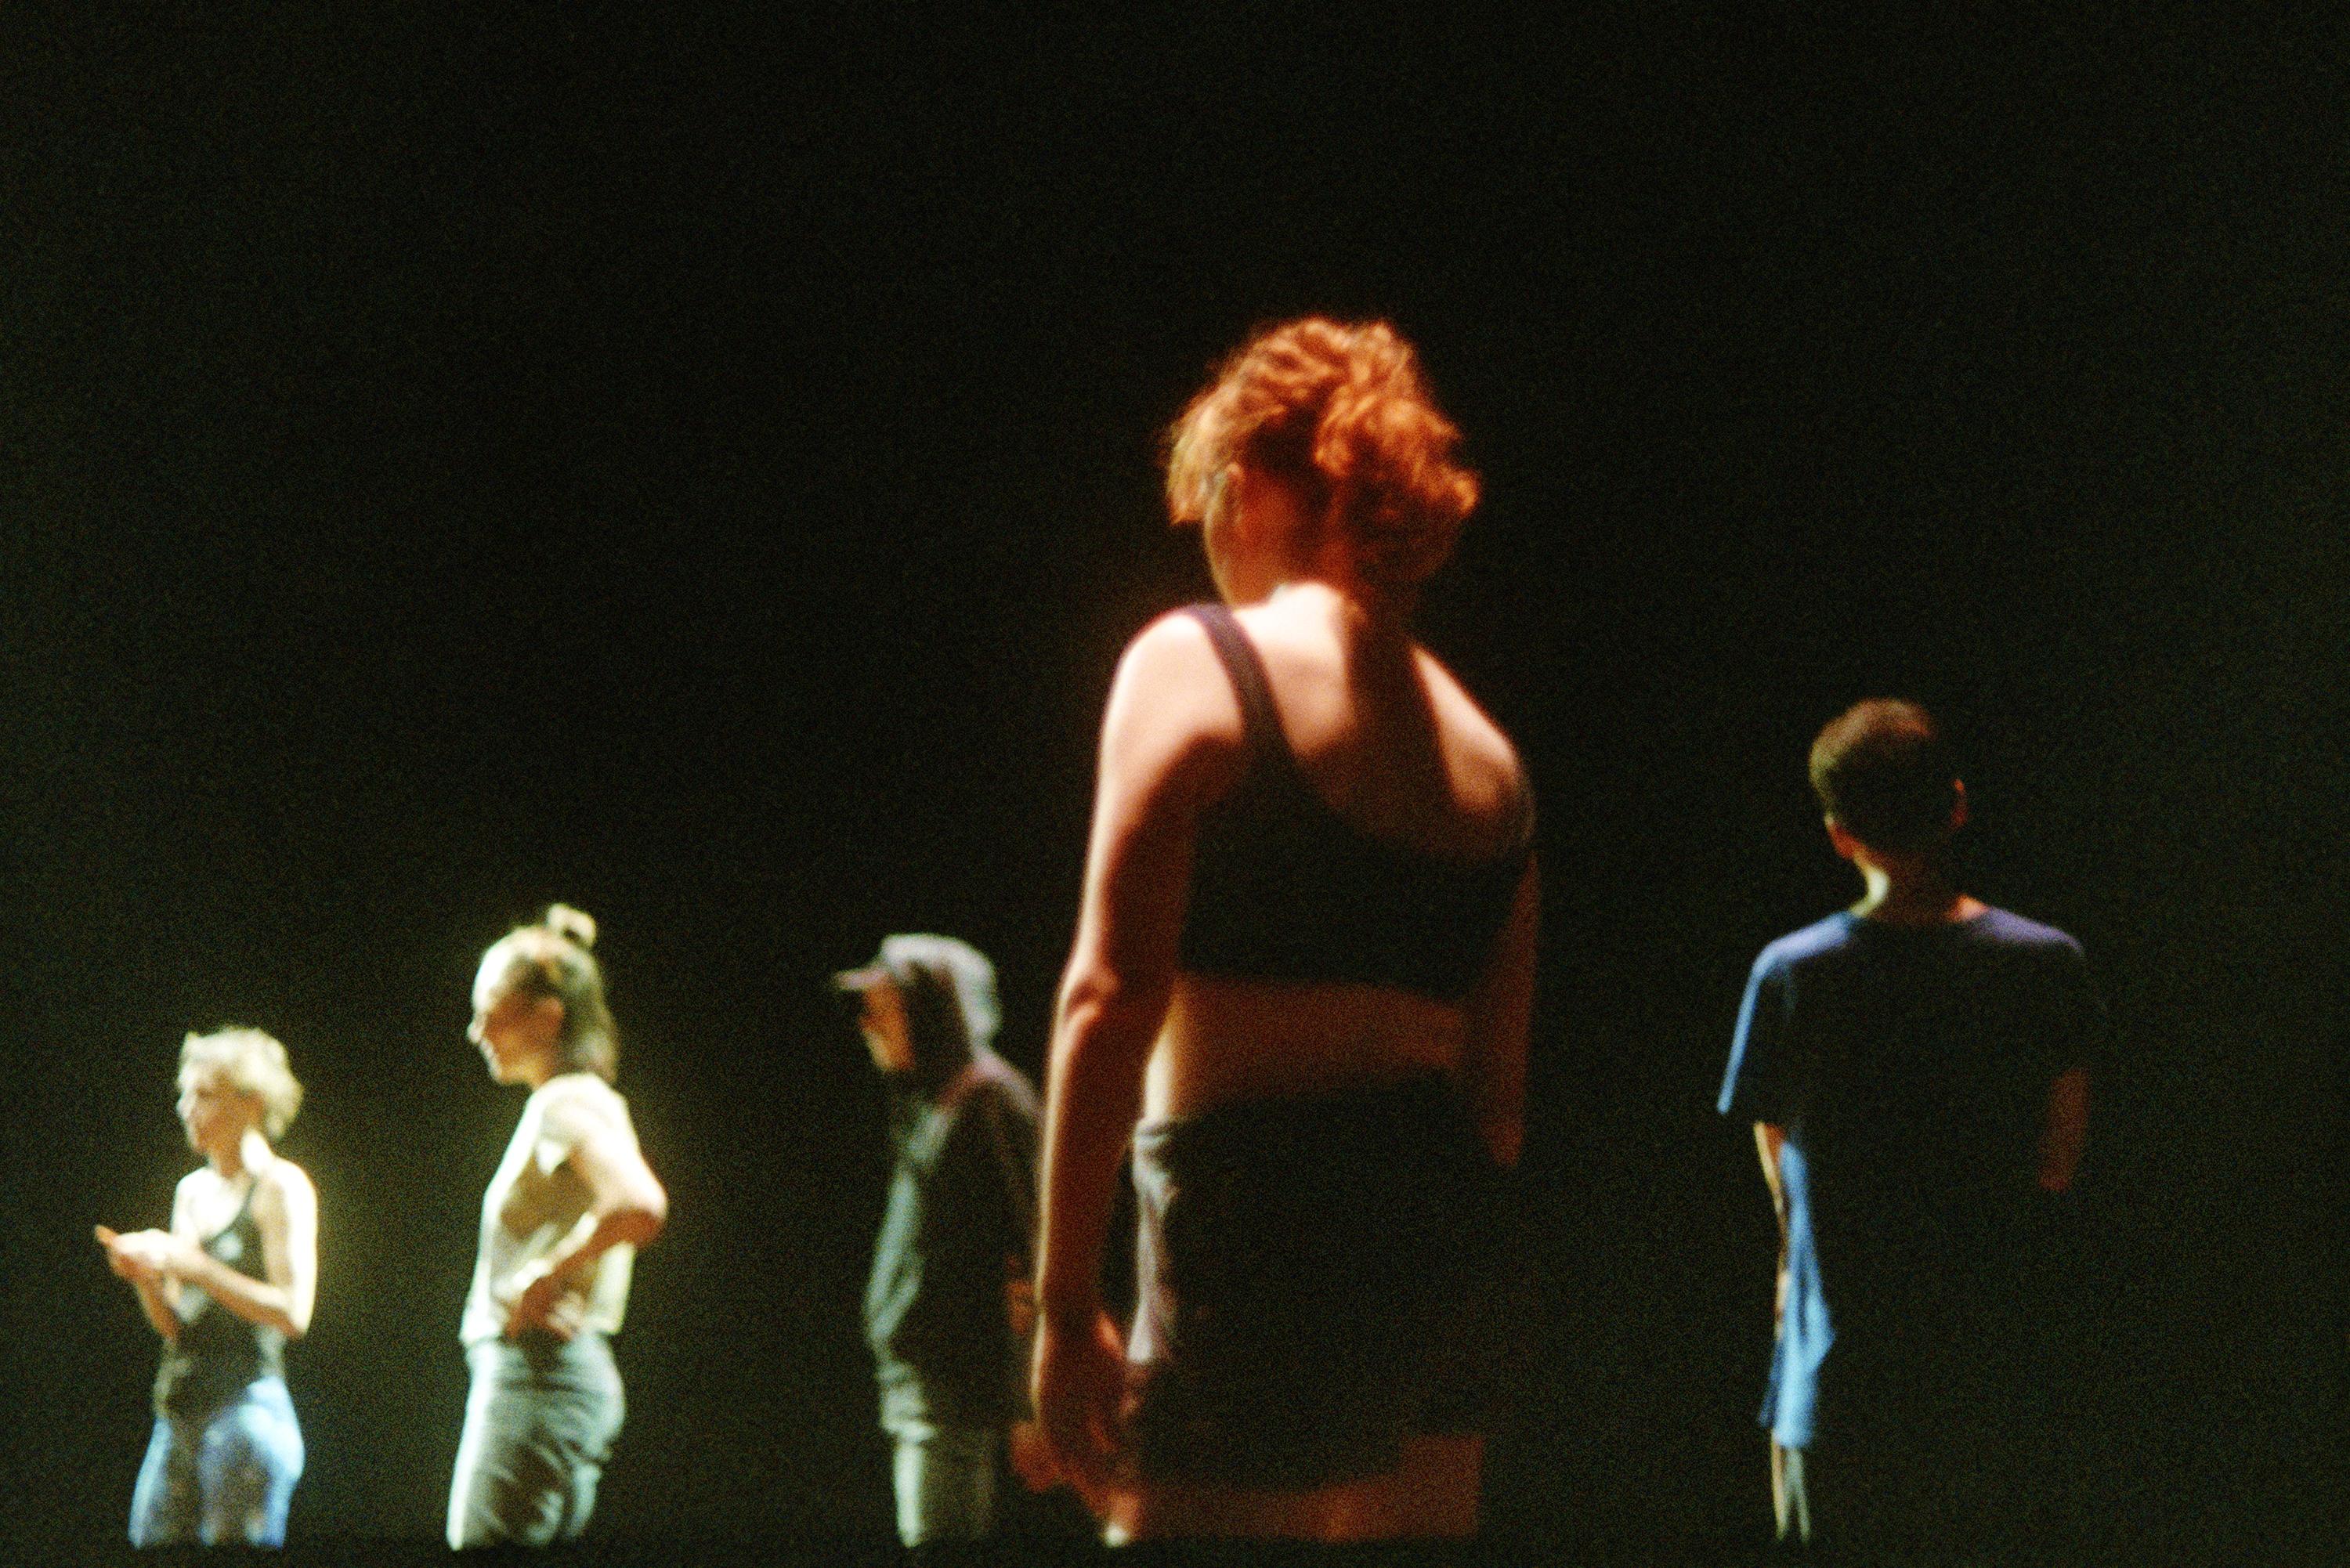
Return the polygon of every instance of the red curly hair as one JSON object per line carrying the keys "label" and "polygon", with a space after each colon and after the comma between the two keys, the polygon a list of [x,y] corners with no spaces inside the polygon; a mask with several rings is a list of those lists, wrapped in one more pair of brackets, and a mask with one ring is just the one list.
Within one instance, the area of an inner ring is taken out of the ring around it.
{"label": "red curly hair", "polygon": [[1436,405],[1412,347],[1386,321],[1347,325],[1315,316],[1262,330],[1222,364],[1213,382],[1195,397],[1170,432],[1166,487],[1172,518],[1178,524],[1202,520],[1228,464],[1238,462],[1291,486],[1307,512],[1343,530],[1360,577],[1373,588],[1409,588],[1442,566],[1480,493],[1479,478],[1455,459],[1461,433]]}

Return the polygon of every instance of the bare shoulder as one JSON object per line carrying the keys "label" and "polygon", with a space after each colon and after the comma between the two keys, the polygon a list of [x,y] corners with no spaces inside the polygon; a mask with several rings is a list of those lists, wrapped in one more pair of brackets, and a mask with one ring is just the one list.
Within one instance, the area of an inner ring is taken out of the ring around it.
{"label": "bare shoulder", "polygon": [[593,1073],[569,1072],[550,1078],[538,1091],[543,1124],[551,1127],[559,1125],[576,1127],[583,1124],[627,1122],[626,1100],[613,1086]]}
{"label": "bare shoulder", "polygon": [[296,1163],[281,1157],[273,1160],[266,1171],[256,1177],[255,1196],[256,1207],[270,1207],[283,1212],[290,1209],[316,1206],[316,1189],[306,1171]]}
{"label": "bare shoulder", "polygon": [[1155,697],[1176,694],[1204,682],[1211,687],[1229,683],[1206,679],[1221,675],[1221,667],[1206,630],[1196,617],[1181,609],[1165,612],[1149,622],[1129,641],[1120,659],[1115,685],[1119,691],[1145,691]]}
{"label": "bare shoulder", "polygon": [[1240,753],[1244,732],[1239,703],[1208,635],[1196,618],[1179,609],[1158,617],[1134,637],[1121,657],[1104,722],[1104,745],[1107,760],[1149,770],[1202,771],[1211,775]]}
{"label": "bare shoulder", "polygon": [[1422,647],[1416,657],[1436,716],[1448,770],[1470,806],[1483,813],[1523,815],[1531,808],[1531,793],[1519,753],[1512,739],[1440,659]]}

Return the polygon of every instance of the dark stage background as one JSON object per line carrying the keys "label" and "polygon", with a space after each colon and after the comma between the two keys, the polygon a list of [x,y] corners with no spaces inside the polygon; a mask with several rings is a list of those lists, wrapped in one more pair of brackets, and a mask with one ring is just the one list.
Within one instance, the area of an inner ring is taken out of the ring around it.
{"label": "dark stage background", "polygon": [[1710,1110],[1746,965],[1762,942],[1849,898],[1801,777],[1810,733],[1852,699],[1898,691],[1938,705],[1971,754],[1978,890],[2085,939],[2117,1021],[2084,1193],[2100,1322],[2083,1347],[2095,1424],[2075,1467],[2112,1546],[2145,1560],[2326,1558],[2340,1526],[2344,666],[2350,336],[2342,27],[2254,36],[2210,22],[1897,27],[1690,20],[1676,7],[1393,26],[1353,7],[984,26],[873,5],[801,22],[755,5],[649,8],[499,1],[438,16],[397,5],[109,13],[16,5],[0,17],[0,1036],[6,1044],[6,1532],[49,1541],[117,1539],[144,1437],[153,1341],[88,1230],[161,1222],[187,1157],[170,1105],[180,1034],[236,1020],[279,1033],[311,1095],[286,1147],[322,1191],[322,1294],[290,1377],[310,1446],[296,1537],[437,1537],[464,1386],[454,1331],[481,1193],[517,1109],[462,1038],[473,962],[508,923],[560,897],[598,916],[639,1127],[675,1204],[619,1344],[632,1410],[596,1527],[611,1537],[882,1536],[888,1482],[856,1306],[884,1177],[878,1091],[820,984],[893,928],[962,932],[1004,972],[1008,1055],[1035,1070],[1075,907],[1097,709],[1123,639],[1208,584],[1157,506],[1153,434],[1251,324],[1308,309],[1390,316],[1420,343],[1490,488],[1423,629],[1522,742],[1543,798],[1548,898],[1529,1163],[1536,1203],[1524,1415],[1493,1456],[1490,1513],[1503,1540],[1693,1551],[1764,1528],[1759,1398],[1773,1242],[1748,1135]]}

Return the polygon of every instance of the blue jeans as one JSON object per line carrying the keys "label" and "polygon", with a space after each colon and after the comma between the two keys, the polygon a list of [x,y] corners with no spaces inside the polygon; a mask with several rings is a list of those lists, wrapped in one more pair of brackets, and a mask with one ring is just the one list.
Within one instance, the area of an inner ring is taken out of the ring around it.
{"label": "blue jeans", "polygon": [[889,1430],[896,1442],[893,1476],[899,1534],[903,1544],[910,1548],[934,1542],[976,1540],[987,1534],[992,1520],[1001,1431],[993,1428],[941,1427],[921,1419],[895,1423]]}
{"label": "blue jeans", "polygon": [[622,1386],[608,1344],[602,1335],[585,1332],[567,1343],[536,1334],[521,1341],[488,1340],[466,1347],[472,1381],[448,1506],[447,1540],[454,1549],[508,1544],[544,1546],[577,1538],[592,1512],[600,1477],[626,1414]]}
{"label": "blue jeans", "polygon": [[284,1380],[272,1376],[255,1380],[230,1400],[200,1416],[158,1415],[135,1489],[129,1524],[130,1542],[140,1549],[184,1544],[239,1544],[272,1548],[282,1546],[291,1495],[304,1467],[306,1449]]}

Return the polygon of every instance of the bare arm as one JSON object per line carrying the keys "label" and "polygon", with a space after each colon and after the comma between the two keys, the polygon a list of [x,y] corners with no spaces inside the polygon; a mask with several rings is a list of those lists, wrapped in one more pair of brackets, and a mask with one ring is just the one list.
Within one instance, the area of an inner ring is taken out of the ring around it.
{"label": "bare arm", "polygon": [[2070,1189],[2085,1147],[2089,1102],[2089,1075],[2085,1068],[2073,1068],[2058,1075],[2050,1085],[2041,1147],[2038,1182],[2043,1190],[2058,1194]]}
{"label": "bare arm", "polygon": [[594,1226],[580,1244],[550,1262],[550,1272],[562,1280],[574,1277],[610,1247],[623,1243],[640,1248],[650,1243],[664,1227],[668,1210],[667,1193],[649,1167],[635,1138],[625,1128],[605,1125],[577,1144],[568,1162],[588,1189]]}
{"label": "bare arm", "polygon": [[[142,1310],[154,1329],[167,1342],[175,1345],[183,1325],[168,1293],[172,1289],[167,1279],[152,1271],[125,1272],[139,1298]],[[102,1242],[113,1235],[100,1226]]]}
{"label": "bare arm", "polygon": [[1123,659],[1105,717],[1098,784],[1077,933],[1059,995],[1047,1076],[1038,1267],[1040,1318],[1033,1389],[1040,1421],[1056,1463],[1092,1501],[1107,1481],[1124,1365],[1117,1334],[1100,1305],[1100,1266],[1120,1160],[1139,1113],[1144,1070],[1172,993],[1200,805],[1238,763],[1239,711],[1197,623],[1170,616],[1145,629]]}
{"label": "bare arm", "polygon": [[1757,1150],[1774,1211],[1780,1241],[1775,1275],[1773,1315],[1775,1323],[1784,1314],[1788,1292],[1788,1220],[1786,1198],[1780,1166],[1780,1154],[1785,1140],[1784,1129],[1776,1125],[1759,1121],[1753,1124]]}
{"label": "bare arm", "polygon": [[569,1324],[555,1314],[567,1289],[603,1254],[618,1244],[643,1247],[655,1239],[666,1223],[667,1194],[646,1163],[637,1140],[623,1121],[599,1119],[574,1144],[565,1162],[579,1178],[589,1192],[588,1209],[567,1246],[546,1259],[517,1296],[505,1330],[509,1336],[539,1326],[568,1338]]}
{"label": "bare arm", "polygon": [[1779,1230],[1783,1260],[1787,1243],[1787,1207],[1780,1169],[1780,1151],[1785,1140],[1784,1130],[1777,1125],[1757,1121],[1753,1126],[1757,1149]]}
{"label": "bare arm", "polygon": [[1530,857],[1495,950],[1467,1003],[1461,1086],[1489,1153],[1500,1166],[1515,1167],[1523,1146],[1528,1044],[1534,992],[1536,940],[1539,916],[1539,874]]}
{"label": "bare arm", "polygon": [[263,1243],[265,1278],[256,1279],[224,1264],[204,1252],[192,1236],[180,1237],[169,1272],[185,1285],[203,1289],[224,1308],[246,1321],[279,1330],[291,1339],[307,1334],[315,1300],[317,1216],[316,1192],[301,1168],[279,1158],[258,1181],[253,1196],[253,1216]]}
{"label": "bare arm", "polygon": [[1039,1307],[1045,1320],[1089,1315],[1098,1305],[1099,1266],[1118,1165],[1139,1112],[1143,1071],[1171,995],[1191,876],[1197,811],[1222,763],[1228,768],[1238,751],[1238,707],[1220,680],[1203,633],[1189,618],[1166,618],[1138,637],[1121,664],[1105,718],[1099,777],[1077,932],[1059,994],[1048,1071],[1044,1132]]}

